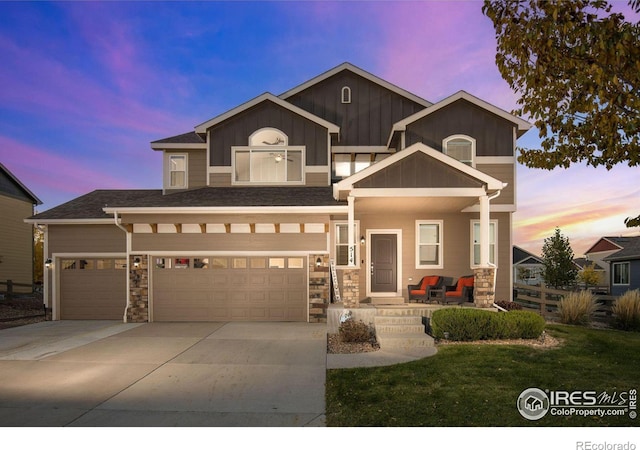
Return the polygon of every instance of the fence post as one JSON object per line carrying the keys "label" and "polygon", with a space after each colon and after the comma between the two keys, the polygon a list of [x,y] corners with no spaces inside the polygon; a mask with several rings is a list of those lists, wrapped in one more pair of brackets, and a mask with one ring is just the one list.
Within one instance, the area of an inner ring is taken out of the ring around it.
{"label": "fence post", "polygon": [[546,295],[547,297],[546,285],[543,280],[542,282],[541,280],[540,289],[541,287],[540,296],[540,313],[542,317],[546,317],[546,299],[547,301]]}
{"label": "fence post", "polygon": [[11,301],[12,300],[13,292],[13,281],[11,280],[7,280],[7,300]]}

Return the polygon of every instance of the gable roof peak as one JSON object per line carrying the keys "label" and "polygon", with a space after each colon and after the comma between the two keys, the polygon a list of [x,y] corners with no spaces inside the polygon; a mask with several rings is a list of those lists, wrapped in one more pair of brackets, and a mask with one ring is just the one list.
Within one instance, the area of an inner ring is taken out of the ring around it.
{"label": "gable roof peak", "polygon": [[[8,179],[10,183],[13,183],[14,187],[13,189],[18,189],[14,192],[22,191],[23,194],[32,201],[32,204],[37,205],[41,205],[42,201],[34,194],[7,168],[0,162],[0,172],[4,173]],[[14,196],[8,192],[10,196]]]}

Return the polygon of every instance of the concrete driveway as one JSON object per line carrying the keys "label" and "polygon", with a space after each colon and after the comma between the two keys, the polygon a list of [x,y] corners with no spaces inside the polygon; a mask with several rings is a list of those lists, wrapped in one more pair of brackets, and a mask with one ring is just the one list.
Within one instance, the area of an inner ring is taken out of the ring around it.
{"label": "concrete driveway", "polygon": [[244,426],[259,427],[324,426],[326,355],[326,325],[299,323],[163,323],[129,324],[106,321],[58,321],[41,323],[0,331],[0,426],[107,426],[111,427],[180,426]]}

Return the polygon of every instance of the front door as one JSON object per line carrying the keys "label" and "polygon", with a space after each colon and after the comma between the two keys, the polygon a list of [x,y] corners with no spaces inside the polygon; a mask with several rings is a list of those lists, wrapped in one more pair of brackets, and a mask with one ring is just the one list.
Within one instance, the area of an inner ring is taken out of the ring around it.
{"label": "front door", "polygon": [[398,235],[394,234],[371,234],[371,239],[370,243],[371,247],[370,278],[371,293],[393,293],[397,292],[397,244]]}

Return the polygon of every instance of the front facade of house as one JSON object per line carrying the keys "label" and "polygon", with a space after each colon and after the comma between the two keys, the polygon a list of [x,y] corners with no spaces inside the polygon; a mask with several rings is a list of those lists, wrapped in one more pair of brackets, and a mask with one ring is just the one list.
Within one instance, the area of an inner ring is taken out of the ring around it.
{"label": "front facade of house", "polygon": [[511,246],[512,215],[515,210],[515,141],[530,128],[529,124],[463,91],[433,104],[346,62],[278,96],[266,93],[195,127],[194,131],[150,143],[163,157],[163,189],[146,191],[95,191],[28,220],[46,227],[46,254],[54,262],[46,273],[46,297],[55,319],[120,318],[129,321],[324,321],[331,298],[329,265],[334,262],[344,306],[355,307],[366,297],[404,297],[407,285],[417,283],[424,275],[440,275],[453,278],[476,273],[476,303],[481,306],[494,299],[509,299],[512,287]]}
{"label": "front facade of house", "polygon": [[42,202],[0,162],[0,281],[5,282],[9,279],[15,283],[33,284],[34,237],[32,225],[25,223],[24,218],[33,215],[35,206],[40,205]]}
{"label": "front facade of house", "polygon": [[633,237],[602,237],[591,247],[587,251],[585,255],[588,260],[603,268],[605,283],[611,295],[618,296],[629,290],[640,289],[640,236]]}

